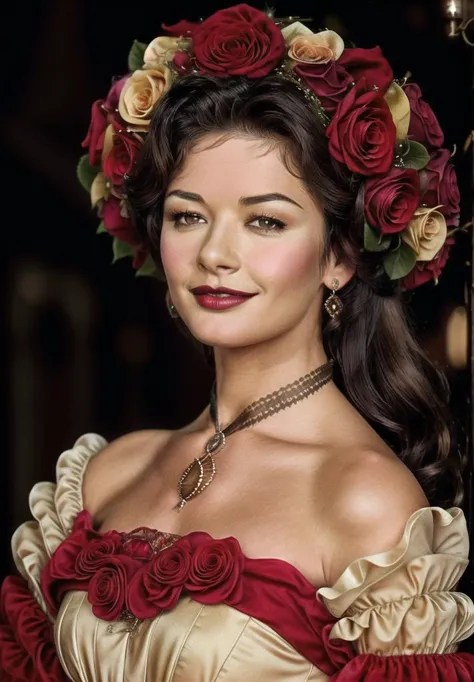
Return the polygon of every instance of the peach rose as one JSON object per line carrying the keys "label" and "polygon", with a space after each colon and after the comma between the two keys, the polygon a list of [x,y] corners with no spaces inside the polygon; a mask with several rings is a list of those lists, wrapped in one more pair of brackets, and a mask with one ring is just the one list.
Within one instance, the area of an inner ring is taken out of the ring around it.
{"label": "peach rose", "polygon": [[137,70],[133,72],[124,85],[120,94],[119,105],[119,113],[123,120],[146,131],[149,124],[154,106],[157,102],[169,88],[172,80],[171,71],[165,66],[157,66],[157,68],[142,70]]}
{"label": "peach rose", "polygon": [[338,60],[344,50],[344,41],[335,31],[327,30],[314,34],[309,29],[299,22],[295,22],[282,30],[288,49],[288,55],[294,62],[309,64],[322,64]]}
{"label": "peach rose", "polygon": [[147,47],[144,54],[144,66],[147,68],[155,68],[164,65],[168,62],[172,61],[176,53],[177,52],[189,48],[191,43],[189,39],[165,36],[159,36],[152,41]]}
{"label": "peach rose", "polygon": [[406,228],[401,234],[402,239],[414,250],[417,255],[416,261],[432,261],[442,248],[447,238],[447,229],[446,220],[442,213],[437,210],[441,206],[437,206],[433,208],[424,207],[417,210]]}

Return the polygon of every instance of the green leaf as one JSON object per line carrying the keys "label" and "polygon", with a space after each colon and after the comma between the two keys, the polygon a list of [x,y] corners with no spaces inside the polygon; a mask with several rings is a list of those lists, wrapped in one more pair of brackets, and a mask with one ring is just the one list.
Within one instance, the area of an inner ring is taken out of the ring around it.
{"label": "green leaf", "polygon": [[125,257],[134,255],[134,251],[133,247],[126,243],[114,237],[113,242],[113,263]]}
{"label": "green leaf", "polygon": [[154,277],[158,278],[158,271],[154,262],[150,254],[140,269],[136,271],[136,276],[147,276]]}
{"label": "green leaf", "polygon": [[409,150],[403,158],[403,160],[405,167],[417,170],[421,170],[426,167],[430,158],[428,150],[421,143],[413,141],[409,141]]}
{"label": "green leaf", "polygon": [[106,233],[107,231],[104,224],[104,221],[101,221],[96,231],[96,234]]}
{"label": "green leaf", "polygon": [[142,43],[136,40],[134,40],[128,56],[128,67],[130,71],[134,71],[138,69],[142,69],[144,61],[144,55],[147,45],[146,43]]}
{"label": "green leaf", "polygon": [[403,241],[400,248],[395,251],[388,253],[384,259],[384,269],[392,280],[400,279],[404,277],[415,267],[416,261],[416,253]]}
{"label": "green leaf", "polygon": [[370,226],[368,222],[365,222],[364,227],[364,247],[367,251],[376,252],[387,250],[390,246],[392,239],[391,235],[378,235],[376,231]]}
{"label": "green leaf", "polygon": [[77,167],[77,176],[81,184],[86,191],[90,192],[92,185],[94,179],[99,172],[101,168],[94,166],[90,165],[89,159],[87,154],[80,157]]}

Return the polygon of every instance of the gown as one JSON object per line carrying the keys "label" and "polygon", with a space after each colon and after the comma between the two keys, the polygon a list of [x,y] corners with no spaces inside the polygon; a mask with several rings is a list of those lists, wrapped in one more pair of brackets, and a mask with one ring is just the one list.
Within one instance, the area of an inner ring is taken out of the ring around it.
{"label": "gown", "polygon": [[468,596],[455,589],[468,564],[469,543],[465,519],[461,508],[426,507],[409,517],[401,540],[391,550],[352,561],[332,586],[314,586],[286,560],[248,558],[236,538],[214,538],[202,531],[180,537],[144,527],[131,532],[97,532],[82,502],[82,478],[88,462],[107,442],[97,434],[86,434],[58,458],[56,484],[45,482],[34,485],[29,499],[33,519],[20,526],[11,539],[18,575],[6,577],[2,585],[0,607],[0,681],[149,682],[402,682],[472,682],[474,678],[474,654],[459,652],[459,643],[474,634],[474,604]]}

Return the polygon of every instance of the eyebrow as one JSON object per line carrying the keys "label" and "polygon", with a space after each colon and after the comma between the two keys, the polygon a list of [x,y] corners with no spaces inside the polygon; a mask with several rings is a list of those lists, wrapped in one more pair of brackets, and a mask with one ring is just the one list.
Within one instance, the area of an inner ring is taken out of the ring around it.
{"label": "eyebrow", "polygon": [[[282,193],[275,192],[255,196],[241,197],[239,200],[239,205],[248,206],[266,202],[277,201],[284,201],[295,205],[304,210],[302,206],[294,200]],[[177,189],[170,192],[165,198],[165,200],[172,196],[177,196],[183,199],[197,202],[205,205],[206,203],[200,195],[195,193]]]}

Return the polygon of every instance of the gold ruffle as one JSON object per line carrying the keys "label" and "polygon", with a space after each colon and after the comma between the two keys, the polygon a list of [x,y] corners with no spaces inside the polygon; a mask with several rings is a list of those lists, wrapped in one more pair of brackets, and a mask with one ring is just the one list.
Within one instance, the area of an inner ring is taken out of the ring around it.
{"label": "gold ruffle", "polygon": [[468,564],[469,542],[465,518],[461,509],[454,507],[447,510],[437,507],[429,507],[415,511],[408,520],[401,540],[392,550],[355,560],[345,570],[333,586],[319,589],[318,593],[331,613],[339,619],[332,629],[330,637],[353,642],[358,652],[385,655],[449,653],[456,651],[458,643],[474,633],[474,603],[464,594],[454,591]]}
{"label": "gold ruffle", "polygon": [[32,488],[29,499],[31,512],[34,519],[22,524],[14,533],[12,539],[12,551],[17,570],[27,580],[31,591],[45,613],[49,614],[40,589],[40,575],[42,569],[51,555],[69,533],[75,518],[82,508],[82,478],[88,460],[107,444],[106,440],[97,434],[85,434],[78,439],[72,448],[62,453],[57,464],[57,484],[46,482],[39,482]]}

